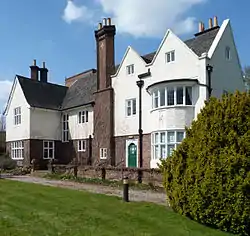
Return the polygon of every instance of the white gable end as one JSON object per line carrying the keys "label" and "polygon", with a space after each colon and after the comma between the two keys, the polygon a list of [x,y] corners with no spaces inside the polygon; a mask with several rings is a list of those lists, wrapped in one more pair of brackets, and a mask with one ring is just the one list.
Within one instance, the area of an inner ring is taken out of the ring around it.
{"label": "white gable end", "polygon": [[[18,140],[29,139],[30,135],[30,107],[28,103],[27,102],[19,82],[17,78],[16,78],[13,85],[9,100],[7,105],[6,116],[6,142]],[[17,126],[14,122],[14,109],[18,107],[22,108],[21,109],[21,124],[17,124]]]}

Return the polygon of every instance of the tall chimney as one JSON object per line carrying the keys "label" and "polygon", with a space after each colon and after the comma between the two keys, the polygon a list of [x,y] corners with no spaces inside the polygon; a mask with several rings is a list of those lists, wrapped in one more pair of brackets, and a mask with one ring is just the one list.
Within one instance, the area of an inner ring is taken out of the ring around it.
{"label": "tall chimney", "polygon": [[199,22],[199,32],[198,30],[199,33],[202,32],[202,26],[203,28],[202,23],[203,22]]}
{"label": "tall chimney", "polygon": [[217,27],[218,25],[218,20],[217,16],[214,16],[214,27]]}
{"label": "tall chimney", "polygon": [[48,69],[46,67],[45,62],[43,62],[43,66],[44,67],[40,68],[40,81],[46,83],[47,83],[48,77]]}
{"label": "tall chimney", "polygon": [[116,32],[116,28],[115,25],[107,24],[107,22],[111,24],[111,20],[103,19],[103,23],[101,28],[99,22],[98,28],[99,29],[95,31],[97,58],[97,89],[100,90],[107,88],[111,86],[111,80],[110,76],[114,74],[115,65],[114,46],[114,40]]}
{"label": "tall chimney", "polygon": [[38,81],[38,78],[39,68],[36,64],[36,60],[34,58],[33,64],[34,65],[30,66],[31,75],[31,79],[34,80]]}
{"label": "tall chimney", "polygon": [[212,18],[209,18],[209,29],[213,28],[213,25]]}

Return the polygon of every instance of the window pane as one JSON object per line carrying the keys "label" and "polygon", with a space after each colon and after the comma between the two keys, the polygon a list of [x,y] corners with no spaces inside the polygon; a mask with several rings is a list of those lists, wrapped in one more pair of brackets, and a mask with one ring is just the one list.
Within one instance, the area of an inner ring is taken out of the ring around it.
{"label": "window pane", "polygon": [[160,157],[164,159],[166,158],[166,146],[165,145],[161,145],[160,153]]}
{"label": "window pane", "polygon": [[86,122],[88,122],[88,111],[86,111]]}
{"label": "window pane", "polygon": [[167,91],[167,105],[172,106],[170,105],[174,105],[174,89],[172,88],[168,88]]}
{"label": "window pane", "polygon": [[167,53],[167,62],[170,62],[170,53]]}
{"label": "window pane", "polygon": [[81,122],[81,112],[79,112],[78,116],[78,120],[80,124]]}
{"label": "window pane", "polygon": [[44,158],[48,158],[48,149],[44,149],[43,153],[44,153],[43,157],[44,155]]}
{"label": "window pane", "polygon": [[159,159],[159,147],[157,144],[154,149],[154,155],[155,159]]}
{"label": "window pane", "polygon": [[134,65],[131,65],[131,72],[133,75],[134,71]]}
{"label": "window pane", "polygon": [[49,148],[53,148],[53,142],[49,142]]}
{"label": "window pane", "polygon": [[161,89],[160,92],[160,106],[165,106],[165,88],[163,89]]}
{"label": "window pane", "polygon": [[48,147],[48,142],[44,142],[44,146],[45,148]]}
{"label": "window pane", "polygon": [[159,142],[159,133],[155,133],[155,144],[158,144]]}
{"label": "window pane", "polygon": [[186,95],[185,93],[186,100],[185,98],[186,102],[186,105],[192,105],[192,87],[186,87]]}
{"label": "window pane", "polygon": [[133,99],[133,107],[132,105],[133,109],[133,115],[137,114],[136,113],[136,99]]}
{"label": "window pane", "polygon": [[168,154],[167,152],[168,156],[171,156],[175,148],[175,145],[168,145],[168,151],[167,149]]}
{"label": "window pane", "polygon": [[24,156],[24,151],[25,150],[21,149],[21,158],[25,157]]}
{"label": "window pane", "polygon": [[184,137],[184,132],[177,132],[177,142],[182,142],[182,141]]}
{"label": "window pane", "polygon": [[82,111],[82,123],[85,123],[85,111]]}
{"label": "window pane", "polygon": [[177,104],[180,104],[178,105],[183,104],[183,87],[177,87]]}
{"label": "window pane", "polygon": [[81,150],[81,141],[79,139],[78,144],[78,150]]}
{"label": "window pane", "polygon": [[160,134],[160,141],[161,143],[165,143],[165,132],[164,132]]}
{"label": "window pane", "polygon": [[86,148],[86,143],[84,139],[82,142],[82,149],[85,150]]}
{"label": "window pane", "polygon": [[127,116],[131,116],[131,107],[127,107]]}
{"label": "window pane", "polygon": [[167,133],[168,139],[168,143],[174,143],[175,141],[175,132],[169,132]]}
{"label": "window pane", "polygon": [[53,158],[53,149],[49,149],[49,158]]}
{"label": "window pane", "polygon": [[171,61],[175,61],[175,52],[173,50],[171,53]]}
{"label": "window pane", "polygon": [[155,91],[153,95],[154,97],[154,108],[158,108],[158,102],[159,98],[158,95],[158,91],[156,91],[156,93]]}

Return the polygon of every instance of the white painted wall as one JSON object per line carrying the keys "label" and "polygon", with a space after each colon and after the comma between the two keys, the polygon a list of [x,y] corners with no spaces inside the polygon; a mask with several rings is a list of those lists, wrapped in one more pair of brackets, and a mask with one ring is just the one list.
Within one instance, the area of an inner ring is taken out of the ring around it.
{"label": "white painted wall", "polygon": [[31,108],[30,111],[30,137],[31,139],[50,140],[61,140],[61,113],[58,111],[51,110],[38,108]]}
{"label": "white painted wall", "polygon": [[[78,108],[70,110],[65,113],[68,113],[69,115],[69,133],[70,139],[75,140],[81,139],[85,139],[89,138],[89,135],[93,135],[93,107],[89,106],[83,106]],[[78,115],[79,111],[84,111],[88,110],[88,122],[79,124],[78,121]]]}
{"label": "white painted wall", "polygon": [[[212,86],[213,90],[212,95],[217,97],[221,97],[223,90],[230,92],[234,92],[237,90],[244,91],[245,89],[242,73],[241,67],[234,39],[232,28],[229,20],[226,20],[222,25],[220,31],[217,36],[218,42],[214,42],[218,44],[212,55],[211,60],[207,62],[214,67],[212,75]],[[231,59],[227,60],[225,56],[225,50],[228,45],[231,50]]]}
{"label": "white painted wall", "polygon": [[[13,85],[12,91],[10,95],[9,106],[7,109],[6,114],[6,142],[13,141],[27,139],[29,138],[30,134],[30,114],[29,105],[27,102],[17,78],[15,78]],[[14,125],[14,108],[18,107],[21,106],[21,124],[17,125]]]}

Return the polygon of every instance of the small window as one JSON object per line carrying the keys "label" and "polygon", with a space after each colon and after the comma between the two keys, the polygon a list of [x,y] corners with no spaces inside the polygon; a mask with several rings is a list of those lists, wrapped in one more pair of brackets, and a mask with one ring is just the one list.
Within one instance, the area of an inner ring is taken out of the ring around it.
{"label": "small window", "polygon": [[69,115],[67,114],[63,114],[62,125],[62,142],[68,142],[69,140],[69,125],[68,121],[69,119]]}
{"label": "small window", "polygon": [[11,142],[11,158],[17,160],[23,159],[24,157],[24,145],[23,141],[14,141],[16,142]]}
{"label": "small window", "polygon": [[85,152],[86,150],[86,141],[84,140],[78,140],[78,152]]}
{"label": "small window", "polygon": [[21,124],[21,107],[16,107],[18,108],[14,108],[14,125],[18,125]]}
{"label": "small window", "polygon": [[136,114],[136,100],[135,98],[133,99],[126,100],[126,116],[131,116]]}
{"label": "small window", "polygon": [[107,148],[100,148],[100,159],[107,159]]}
{"label": "small window", "polygon": [[169,63],[175,61],[175,51],[169,51],[171,52],[167,52],[165,56],[166,63]]}
{"label": "small window", "polygon": [[230,47],[227,46],[225,50],[225,56],[227,60],[231,60],[231,52]]}
{"label": "small window", "polygon": [[128,75],[133,74],[134,74],[134,64],[130,64],[132,65],[128,65],[127,68],[127,73]]}
{"label": "small window", "polygon": [[54,141],[44,141],[43,144],[43,158],[46,159],[54,159]]}
{"label": "small window", "polygon": [[88,111],[87,110],[85,111],[80,111],[78,115],[78,122],[79,124],[83,123],[87,123],[88,121]]}

